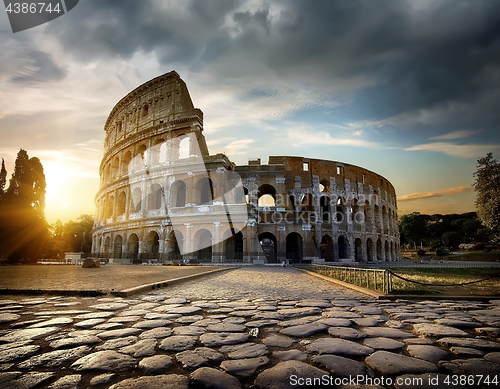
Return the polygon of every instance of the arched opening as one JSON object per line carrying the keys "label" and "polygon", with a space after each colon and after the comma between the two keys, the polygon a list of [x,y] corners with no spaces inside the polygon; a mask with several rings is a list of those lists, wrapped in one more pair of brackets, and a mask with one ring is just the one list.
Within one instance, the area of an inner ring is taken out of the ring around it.
{"label": "arched opening", "polygon": [[257,198],[258,196],[258,206],[261,207],[274,207],[276,204],[276,192],[275,188],[271,185],[267,184],[265,184],[258,188]]}
{"label": "arched opening", "polygon": [[374,221],[376,228],[377,233],[381,233],[382,225],[381,227],[380,213],[380,209],[378,205],[376,203],[374,206]]}
{"label": "arched opening", "polygon": [[370,215],[370,204],[368,200],[366,200],[364,204],[363,211],[364,220],[365,226],[365,231],[367,232],[371,232],[372,228],[372,225]]}
{"label": "arched opening", "polygon": [[391,260],[390,257],[390,252],[389,243],[386,239],[385,244],[385,259],[386,261],[390,261]]}
{"label": "arched opening", "polygon": [[355,260],[356,262],[360,262],[363,260],[362,247],[362,242],[360,238],[356,238],[355,241]]}
{"label": "arched opening", "polygon": [[314,211],[314,207],[313,198],[312,194],[309,193],[304,196],[302,200],[302,211],[305,211],[310,212]]}
{"label": "arched opening", "polygon": [[378,239],[376,244],[377,254],[377,261],[384,261],[383,251],[382,247],[382,243],[380,239]]}
{"label": "arched opening", "polygon": [[113,216],[114,202],[114,196],[110,196],[107,205],[107,211],[106,218],[109,218]]}
{"label": "arched opening", "polygon": [[342,197],[338,197],[336,204],[336,221],[337,223],[341,223],[345,221],[344,208],[344,200]]}
{"label": "arched opening", "polygon": [[184,241],[183,235],[180,231],[174,230],[169,233],[167,237],[166,246],[166,250],[168,260],[173,260],[177,261],[182,259],[183,245],[183,239]]}
{"label": "arched opening", "polygon": [[338,239],[338,255],[339,259],[343,259],[348,258],[348,245],[346,239],[342,236],[341,235]]}
{"label": "arched opening", "polygon": [[155,165],[160,163],[161,156],[161,152],[160,154],[161,146],[166,143],[165,142],[163,139],[157,139],[154,144],[152,148],[152,164]]}
{"label": "arched opening", "polygon": [[303,255],[302,256],[303,251],[302,246],[302,238],[297,232],[293,232],[288,234],[286,238],[286,257],[290,263],[301,263]]}
{"label": "arched opening", "polygon": [[170,187],[171,199],[172,203],[171,203],[173,207],[184,207],[186,203],[186,185],[184,181],[180,180],[173,182]]}
{"label": "arched opening", "polygon": [[158,259],[159,247],[159,236],[157,232],[155,231],[151,231],[148,235],[146,240],[148,253],[148,259]]}
{"label": "arched opening", "polygon": [[147,165],[147,156],[148,158],[147,148],[145,145],[141,145],[138,149],[136,156],[137,161],[136,168],[139,169]]}
{"label": "arched opening", "polygon": [[265,232],[260,234],[258,238],[263,251],[265,255],[266,259],[268,263],[277,263],[277,240],[274,234],[269,232]]}
{"label": "arched opening", "polygon": [[238,232],[234,234],[232,234],[230,230],[227,235],[229,236],[226,240],[225,250],[225,254],[226,260],[231,261],[231,260],[240,261],[243,259],[243,236],[242,232]]}
{"label": "arched opening", "polygon": [[388,214],[387,209],[384,205],[382,208],[382,220],[383,232],[384,234],[388,234]]}
{"label": "arched opening", "polygon": [[130,151],[125,154],[125,155],[122,162],[122,175],[125,175],[129,173],[130,163],[132,159],[132,155]]}
{"label": "arched opening", "polygon": [[202,229],[197,231],[195,235],[195,239],[198,243],[198,249],[196,255],[197,259],[201,262],[211,262],[212,256],[212,235],[210,231],[205,229]]}
{"label": "arched opening", "polygon": [[178,143],[178,159],[184,159],[189,158],[190,155],[189,150],[190,152],[190,140],[188,136],[184,134],[180,135],[177,139]]}
{"label": "arched opening", "polygon": [[324,222],[330,222],[331,218],[330,200],[328,196],[322,196],[320,199],[320,208],[321,220]]}
{"label": "arched opening", "polygon": [[367,262],[373,262],[373,243],[371,239],[369,237],[366,242]]}
{"label": "arched opening", "polygon": [[129,256],[129,260],[130,258],[134,264],[138,263],[142,263],[141,259],[138,258],[139,244],[139,240],[137,235],[135,234],[131,234],[128,240],[128,247],[127,251]]}
{"label": "arched opening", "polygon": [[162,142],[160,145],[159,150],[158,163],[164,163],[168,160],[167,155],[167,142]]}
{"label": "arched opening", "polygon": [[110,237],[108,235],[105,240],[103,249],[103,253],[105,258],[108,259],[110,255],[111,243]]}
{"label": "arched opening", "polygon": [[392,261],[396,260],[395,257],[394,249],[394,245],[392,241],[390,243],[390,251],[391,259]]}
{"label": "arched opening", "polygon": [[132,193],[132,208],[133,212],[139,212],[142,208],[142,193],[140,188],[135,188]]}
{"label": "arched opening", "polygon": [[159,209],[161,208],[162,200],[162,189],[160,185],[158,184],[153,184],[150,189],[150,192],[148,200],[148,206],[150,210],[154,210]]}
{"label": "arched opening", "polygon": [[111,169],[111,172],[112,178],[116,178],[119,177],[119,172],[120,174],[119,167],[119,159],[120,158],[116,157],[113,162]]}
{"label": "arched opening", "polygon": [[206,177],[202,177],[198,182],[196,186],[196,192],[198,196],[198,205],[211,205],[213,201],[213,183],[211,179]]}
{"label": "arched opening", "polygon": [[119,235],[117,236],[116,237],[114,243],[114,252],[113,257],[117,259],[121,259],[122,255],[122,249],[123,241],[121,236]]}
{"label": "arched opening", "polygon": [[321,258],[326,262],[330,262],[334,261],[334,252],[333,241],[331,237],[327,235],[326,235],[322,237],[321,244]]}
{"label": "arched opening", "polygon": [[325,179],[324,179],[320,181],[319,187],[319,191],[325,193],[329,193],[330,191],[330,185],[329,180]]}
{"label": "arched opening", "polygon": [[124,214],[126,210],[126,194],[123,190],[118,196],[117,207],[117,215],[119,216]]}

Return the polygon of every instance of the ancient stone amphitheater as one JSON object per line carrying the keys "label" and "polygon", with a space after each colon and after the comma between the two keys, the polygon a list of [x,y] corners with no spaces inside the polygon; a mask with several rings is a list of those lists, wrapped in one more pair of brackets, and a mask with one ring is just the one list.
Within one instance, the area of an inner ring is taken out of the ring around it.
{"label": "ancient stone amphitheater", "polygon": [[394,188],[386,178],[364,168],[335,161],[289,156],[271,156],[265,165],[258,159],[249,160],[248,165],[237,166],[223,154],[210,155],[203,134],[203,113],[193,105],[186,85],[177,73],[173,71],[145,83],[131,92],[116,104],[105,123],[105,153],[100,166],[101,185],[95,199],[96,213],[93,235],[93,255],[118,263],[133,263],[179,261],[194,263],[234,262],[266,264],[396,261],[400,258],[396,195]]}

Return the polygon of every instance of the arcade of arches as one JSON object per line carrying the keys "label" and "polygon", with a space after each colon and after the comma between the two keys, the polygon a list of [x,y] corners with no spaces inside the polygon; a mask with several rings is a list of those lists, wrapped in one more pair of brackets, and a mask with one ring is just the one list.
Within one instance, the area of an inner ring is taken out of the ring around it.
{"label": "arcade of arches", "polygon": [[203,113],[193,105],[186,85],[176,72],[170,72],[145,83],[120,100],[110,113],[104,128],[106,135],[104,145],[105,152],[100,168],[101,186],[95,198],[96,212],[92,248],[94,255],[119,263],[141,263],[148,261],[188,260],[192,262],[298,263],[361,262],[395,261],[400,259],[399,234],[397,223],[397,206],[395,189],[385,177],[364,168],[342,162],[289,156],[271,156],[266,164],[259,159],[250,159],[247,165],[236,165],[223,154],[210,155],[203,132]]}

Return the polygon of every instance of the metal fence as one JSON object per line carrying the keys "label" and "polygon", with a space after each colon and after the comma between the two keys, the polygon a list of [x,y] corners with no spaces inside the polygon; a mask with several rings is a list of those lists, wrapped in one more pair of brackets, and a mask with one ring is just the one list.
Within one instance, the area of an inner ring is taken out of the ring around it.
{"label": "metal fence", "polygon": [[303,267],[307,270],[345,282],[360,286],[387,294],[392,291],[392,278],[390,270],[375,269],[352,267],[345,267],[325,265],[318,265],[314,264]]}

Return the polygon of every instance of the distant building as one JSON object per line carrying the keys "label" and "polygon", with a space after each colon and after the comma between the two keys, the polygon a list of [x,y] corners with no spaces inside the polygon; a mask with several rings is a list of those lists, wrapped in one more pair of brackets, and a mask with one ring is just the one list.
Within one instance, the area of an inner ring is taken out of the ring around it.
{"label": "distant building", "polygon": [[270,156],[267,164],[261,164],[260,159],[251,159],[246,166],[237,166],[223,154],[210,155],[203,133],[203,112],[194,107],[185,83],[176,72],[172,71],[143,84],[119,101],[110,114],[105,125],[105,152],[100,168],[101,185],[95,199],[96,213],[93,235],[93,255],[118,263],[137,263],[181,260],[191,263],[241,262],[246,263],[308,263],[392,261],[400,259],[396,196],[394,188],[387,179],[366,169],[341,162],[289,156]]}

